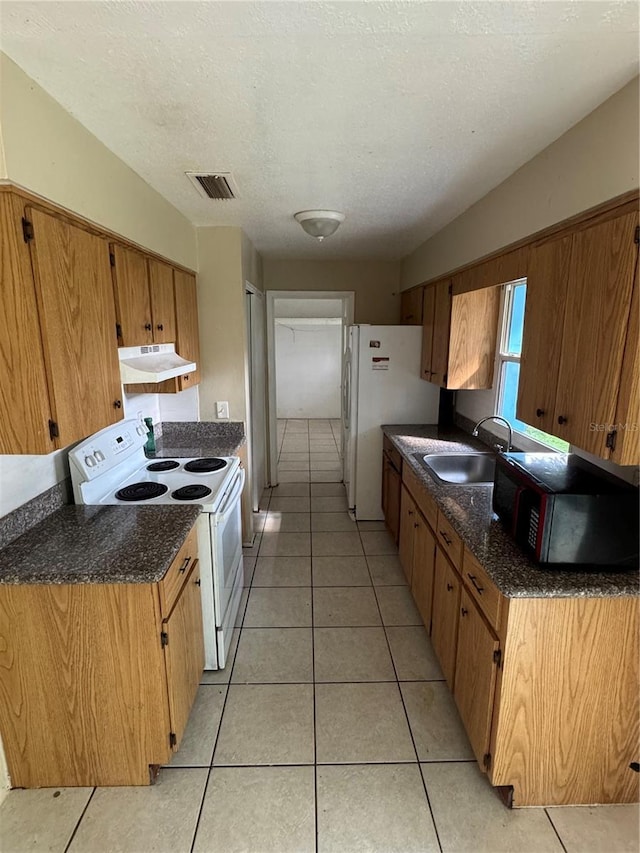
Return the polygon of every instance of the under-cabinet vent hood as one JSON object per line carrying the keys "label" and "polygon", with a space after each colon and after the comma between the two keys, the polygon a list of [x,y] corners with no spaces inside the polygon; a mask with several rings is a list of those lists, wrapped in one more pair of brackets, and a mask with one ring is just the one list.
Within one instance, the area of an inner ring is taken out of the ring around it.
{"label": "under-cabinet vent hood", "polygon": [[175,344],[154,344],[135,347],[123,347],[118,350],[119,354],[121,378],[122,384],[157,383],[196,371],[196,364],[183,358],[175,352]]}

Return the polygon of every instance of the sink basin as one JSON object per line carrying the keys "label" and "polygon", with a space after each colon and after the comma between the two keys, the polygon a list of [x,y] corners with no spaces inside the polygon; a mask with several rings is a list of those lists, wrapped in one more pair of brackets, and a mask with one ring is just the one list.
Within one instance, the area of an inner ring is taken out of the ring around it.
{"label": "sink basin", "polygon": [[467,485],[492,483],[494,479],[495,459],[493,453],[469,453],[433,454],[422,456],[422,462],[432,475],[442,482],[453,484]]}

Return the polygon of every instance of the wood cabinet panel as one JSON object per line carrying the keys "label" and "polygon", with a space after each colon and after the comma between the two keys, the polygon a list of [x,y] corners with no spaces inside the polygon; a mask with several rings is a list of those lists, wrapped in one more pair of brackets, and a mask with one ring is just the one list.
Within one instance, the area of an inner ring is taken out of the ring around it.
{"label": "wood cabinet panel", "polygon": [[403,483],[406,487],[415,501],[416,505],[425,517],[428,523],[434,528],[437,526],[437,505],[435,501],[428,492],[421,482],[408,465],[403,465],[402,472],[402,477]]}
{"label": "wood cabinet panel", "polygon": [[174,277],[173,268],[167,264],[162,263],[153,258],[148,258],[149,286],[153,332],[153,342],[158,343],[176,343],[176,315],[174,293]]}
{"label": "wood cabinet panel", "polygon": [[434,332],[435,306],[435,300],[436,290],[435,286],[429,286],[424,288],[423,297],[423,307],[422,311],[423,321],[422,353],[421,358],[421,374],[422,378],[428,381],[431,379],[432,369],[432,355]]}
{"label": "wood cabinet panel", "polygon": [[445,385],[447,380],[449,357],[449,342],[451,319],[451,283],[448,279],[435,285],[435,304],[433,316],[433,333],[431,363],[431,381],[436,384]]}
{"label": "wood cabinet panel", "polygon": [[487,768],[483,757],[490,752],[490,736],[495,694],[497,662],[496,656],[499,648],[499,641],[484,620],[467,591],[463,587],[460,598],[460,613],[457,644],[454,697],[475,756],[482,770]]}
{"label": "wood cabinet panel", "polygon": [[483,289],[451,297],[451,325],[446,384],[447,388],[464,389],[489,389],[493,383],[500,300],[500,289],[496,287],[488,287]]}
{"label": "wood cabinet panel", "polygon": [[615,423],[616,433],[614,447],[610,455],[610,459],[620,465],[640,465],[640,336],[639,332],[640,320],[640,284],[638,272],[638,261],[636,267],[633,294],[623,360]]}
{"label": "wood cabinet panel", "polygon": [[402,484],[401,489],[401,500],[399,526],[399,538],[398,542],[399,558],[401,564],[408,584],[411,585],[412,581],[412,577],[414,556],[414,531],[417,518],[417,511],[415,503],[406,488]]}
{"label": "wood cabinet panel", "polygon": [[179,378],[180,390],[196,385],[201,381],[197,289],[196,276],[176,269],[174,273],[176,318],[177,326],[177,348],[180,355],[187,360],[195,362],[197,366],[196,370]]}
{"label": "wood cabinet panel", "polygon": [[175,735],[175,749],[179,747],[199,684],[204,667],[203,629],[199,563],[197,559],[186,581],[181,594],[171,614],[164,624],[164,629],[167,638],[165,649],[169,703],[171,718],[171,730]]}
{"label": "wood cabinet panel", "polygon": [[437,547],[436,551],[431,626],[431,640],[449,688],[453,690],[454,684],[457,640],[458,614],[461,586],[458,576],[441,550]]}
{"label": "wood cabinet panel", "polygon": [[416,325],[421,325],[423,318],[423,288],[419,287],[401,292],[401,324]]}
{"label": "wood cabinet panel", "polygon": [[149,585],[0,585],[0,728],[13,786],[21,787],[149,784],[149,764],[163,764],[169,760],[169,707],[167,697],[165,667],[159,635],[159,613],[153,587]]}
{"label": "wood cabinet panel", "polygon": [[484,616],[495,631],[499,631],[502,611],[505,604],[503,597],[489,577],[485,569],[465,547],[463,559],[463,580],[468,589],[471,596],[475,600]]}
{"label": "wood cabinet panel", "polygon": [[531,248],[529,256],[525,315],[516,416],[526,423],[550,433],[555,433],[555,405],[559,365],[562,345],[567,286],[571,256],[571,243],[573,239],[569,236]]}
{"label": "wood cabinet panel", "polygon": [[401,475],[397,472],[389,461],[388,457],[384,456],[383,467],[383,511],[387,527],[397,544],[399,535],[400,513],[401,485]]}
{"label": "wood cabinet panel", "polygon": [[458,569],[462,566],[463,544],[461,539],[449,521],[440,510],[438,510],[437,535],[439,545],[447,555],[456,568]]}
{"label": "wood cabinet panel", "polygon": [[573,237],[562,348],[555,407],[555,434],[584,450],[603,457],[609,456],[606,446],[607,425],[614,423],[638,247],[634,240],[639,214],[634,212],[576,233]]}
{"label": "wood cabinet panel", "polygon": [[425,626],[427,632],[431,634],[431,624],[435,567],[436,545],[435,537],[429,525],[422,515],[418,512],[416,522],[413,545],[413,567],[411,585],[412,594]]}
{"label": "wood cabinet panel", "polygon": [[149,275],[147,259],[143,254],[118,244],[111,244],[111,253],[114,259],[113,278],[116,305],[117,321],[120,327],[120,346],[135,346],[151,344],[154,340],[149,289]]}
{"label": "wood cabinet panel", "polygon": [[48,454],[56,448],[49,434],[49,422],[51,411],[29,247],[23,238],[22,221],[24,209],[19,199],[8,193],[0,193],[0,200],[0,318],[0,370],[3,380],[0,384],[0,454]]}
{"label": "wood cabinet panel", "polygon": [[27,211],[34,233],[31,248],[52,411],[59,430],[58,446],[63,447],[120,420],[123,414],[116,333],[116,323],[108,245],[105,240],[38,210]]}
{"label": "wood cabinet panel", "polygon": [[193,568],[197,555],[197,531],[195,525],[159,585],[161,611],[164,617],[168,616],[176,601],[189,571]]}

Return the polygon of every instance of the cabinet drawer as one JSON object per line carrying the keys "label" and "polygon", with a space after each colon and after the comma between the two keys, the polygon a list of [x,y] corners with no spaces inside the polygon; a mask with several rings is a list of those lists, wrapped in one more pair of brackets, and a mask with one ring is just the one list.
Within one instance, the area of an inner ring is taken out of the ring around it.
{"label": "cabinet drawer", "polygon": [[438,511],[437,520],[437,534],[440,545],[453,563],[456,568],[460,569],[462,562],[463,545],[462,541],[448,520],[441,511]]}
{"label": "cabinet drawer", "polygon": [[431,527],[435,529],[437,525],[437,505],[435,501],[428,492],[417,476],[408,465],[403,468],[403,481],[418,507]]}
{"label": "cabinet drawer", "polygon": [[383,435],[383,450],[387,455],[391,463],[399,473],[402,471],[402,457],[399,451],[395,447],[387,436]]}
{"label": "cabinet drawer", "polygon": [[178,597],[185,580],[198,555],[196,526],[194,525],[183,545],[159,585],[162,615],[166,618],[169,614]]}
{"label": "cabinet drawer", "polygon": [[493,583],[485,570],[472,554],[465,549],[463,560],[463,579],[466,587],[479,606],[488,621],[495,630],[499,629],[503,597]]}

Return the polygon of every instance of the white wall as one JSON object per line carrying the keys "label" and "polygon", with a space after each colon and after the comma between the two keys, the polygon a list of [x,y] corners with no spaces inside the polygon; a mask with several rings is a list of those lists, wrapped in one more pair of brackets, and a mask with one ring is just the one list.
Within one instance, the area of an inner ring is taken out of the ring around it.
{"label": "white wall", "polygon": [[336,322],[318,320],[305,323],[298,322],[294,319],[276,319],[275,338],[277,418],[339,418],[341,411],[341,363],[342,329],[340,321]]}
{"label": "white wall", "polygon": [[639,186],[640,181],[639,146],[639,84],[636,78],[623,88],[438,233],[428,239],[403,261],[401,282],[403,290],[433,278],[479,258],[540,230]]}

